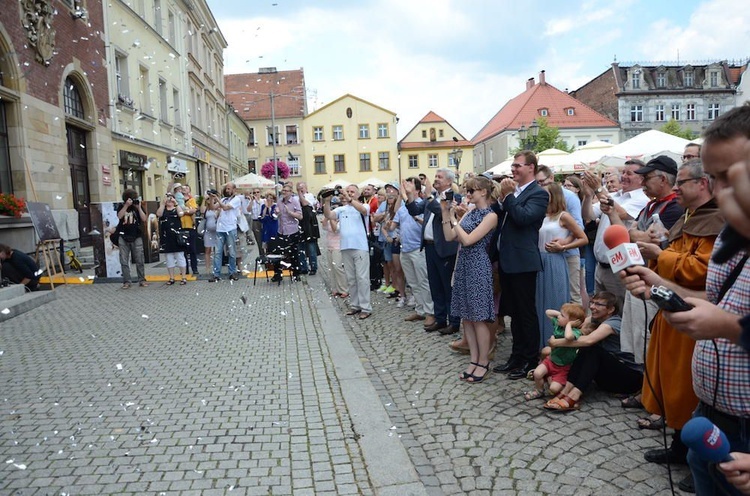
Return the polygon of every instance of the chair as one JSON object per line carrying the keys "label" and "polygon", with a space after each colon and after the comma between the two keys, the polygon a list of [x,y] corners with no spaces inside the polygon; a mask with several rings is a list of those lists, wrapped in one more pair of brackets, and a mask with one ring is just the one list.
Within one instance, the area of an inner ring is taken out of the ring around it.
{"label": "chair", "polygon": [[[253,285],[256,284],[258,270],[262,265],[267,282],[269,281],[269,272],[276,272],[277,267],[282,270],[290,268],[295,264],[293,258],[296,253],[294,249],[290,250],[289,247],[283,245],[280,240],[276,238],[272,238],[267,247],[267,253],[265,257],[257,257],[255,261],[255,270],[253,280]],[[290,281],[293,281],[293,276],[291,270],[289,274]],[[277,283],[281,285],[281,279]]]}

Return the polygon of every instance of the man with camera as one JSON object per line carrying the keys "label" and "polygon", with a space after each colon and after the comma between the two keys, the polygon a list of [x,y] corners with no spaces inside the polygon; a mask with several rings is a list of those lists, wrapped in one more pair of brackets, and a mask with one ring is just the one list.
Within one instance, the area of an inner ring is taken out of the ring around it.
{"label": "man with camera", "polygon": [[142,288],[148,286],[145,276],[145,258],[142,236],[142,224],[147,221],[147,216],[143,209],[137,192],[133,189],[126,189],[122,195],[123,203],[117,214],[118,219],[119,243],[118,243],[123,283],[122,289],[128,289],[132,286],[130,267],[131,253],[135,261],[139,284]]}
{"label": "man with camera", "polygon": [[330,206],[332,198],[335,192],[331,190],[324,190],[321,194],[324,204],[324,216],[330,220],[337,220],[339,224],[341,254],[349,288],[350,300],[350,309],[346,315],[357,315],[360,320],[368,318],[372,313],[372,308],[370,300],[370,265],[369,248],[364,219],[369,213],[367,206],[359,201],[359,193],[356,185],[351,185],[340,192],[339,197],[342,206],[332,210]]}
{"label": "man with camera", "polygon": [[237,229],[238,216],[242,215],[240,211],[242,203],[241,199],[235,194],[236,186],[230,182],[225,185],[223,189],[223,197],[220,202],[218,207],[219,213],[216,230],[217,234],[217,244],[215,250],[213,264],[213,277],[208,281],[217,283],[220,279],[224,247],[226,247],[228,256],[228,266],[229,278],[234,281],[238,280],[236,251],[237,243]]}

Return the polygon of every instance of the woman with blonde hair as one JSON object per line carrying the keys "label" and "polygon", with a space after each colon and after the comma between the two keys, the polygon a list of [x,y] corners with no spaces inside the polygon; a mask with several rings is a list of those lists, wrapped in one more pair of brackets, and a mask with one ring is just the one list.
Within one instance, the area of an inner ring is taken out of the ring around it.
{"label": "woman with blonde hair", "polygon": [[544,347],[549,339],[553,334],[554,328],[550,319],[546,317],[546,309],[557,309],[570,300],[569,278],[567,264],[563,251],[584,246],[588,243],[585,233],[570,214],[566,210],[566,203],[562,188],[559,184],[553,183],[545,186],[550,196],[546,215],[539,233],[538,247],[540,251],[543,265],[543,269],[537,273],[536,296],[536,304],[541,336],[540,346]]}
{"label": "woman with blonde hair", "polygon": [[493,230],[497,224],[497,215],[490,208],[491,202],[499,197],[499,186],[486,177],[478,176],[465,181],[466,201],[475,206],[458,221],[456,209],[450,201],[441,200],[443,234],[447,241],[457,240],[460,244],[454,274],[450,314],[459,316],[463,322],[465,335],[470,351],[470,364],[458,377],[469,383],[481,383],[489,372],[489,355],[492,342],[491,332],[488,323],[495,321],[495,310],[493,292],[492,266],[487,249]]}
{"label": "woman with blonde hair", "polygon": [[205,226],[203,235],[206,269],[208,274],[212,273],[213,250],[217,243],[216,222],[217,222],[219,201],[218,194],[215,190],[207,190],[204,200],[201,206],[201,213],[205,219]]}

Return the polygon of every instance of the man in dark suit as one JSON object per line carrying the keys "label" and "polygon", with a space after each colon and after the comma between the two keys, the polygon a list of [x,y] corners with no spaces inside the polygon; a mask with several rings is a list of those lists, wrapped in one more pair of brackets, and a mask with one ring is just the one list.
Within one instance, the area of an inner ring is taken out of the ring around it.
{"label": "man in dark suit", "polygon": [[434,180],[432,194],[421,203],[415,201],[418,194],[415,190],[413,183],[406,181],[405,186],[405,192],[408,198],[406,205],[409,214],[413,216],[424,215],[422,226],[422,243],[421,247],[425,252],[429,285],[434,305],[435,323],[425,326],[425,332],[439,331],[443,335],[458,332],[460,323],[459,317],[450,315],[451,295],[451,283],[458,245],[456,241],[449,242],[445,240],[442,225],[443,220],[440,205],[440,201],[445,199],[445,192],[450,191],[455,178],[454,172],[448,169],[438,169]]}
{"label": "man in dark suit", "polygon": [[545,217],[549,198],[548,193],[536,183],[537,159],[534,152],[526,150],[517,153],[511,166],[513,179],[507,178],[500,183],[501,201],[493,206],[498,216],[498,225],[491,244],[491,256],[498,261],[501,290],[501,306],[512,319],[511,328],[513,341],[511,355],[507,363],[494,368],[494,372],[507,372],[509,379],[521,379],[537,366],[540,343],[540,334],[535,301],[537,272],[543,268],[538,247],[538,233]]}

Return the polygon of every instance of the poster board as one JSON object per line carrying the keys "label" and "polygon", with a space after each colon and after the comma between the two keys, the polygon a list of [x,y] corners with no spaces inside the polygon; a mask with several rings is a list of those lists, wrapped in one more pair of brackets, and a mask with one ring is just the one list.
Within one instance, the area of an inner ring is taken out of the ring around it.
{"label": "poster board", "polygon": [[49,205],[45,203],[35,202],[27,202],[27,209],[40,242],[44,242],[52,240],[57,240],[62,239],[60,235]]}

